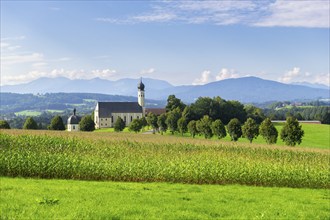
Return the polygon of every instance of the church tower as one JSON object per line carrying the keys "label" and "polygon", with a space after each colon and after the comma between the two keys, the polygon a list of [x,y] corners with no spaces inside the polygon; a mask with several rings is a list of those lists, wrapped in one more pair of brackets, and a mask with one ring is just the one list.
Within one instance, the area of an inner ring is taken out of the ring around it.
{"label": "church tower", "polygon": [[141,78],[139,83],[138,84],[138,102],[140,106],[144,108],[145,104],[145,92],[144,90],[145,86],[142,82],[142,78]]}

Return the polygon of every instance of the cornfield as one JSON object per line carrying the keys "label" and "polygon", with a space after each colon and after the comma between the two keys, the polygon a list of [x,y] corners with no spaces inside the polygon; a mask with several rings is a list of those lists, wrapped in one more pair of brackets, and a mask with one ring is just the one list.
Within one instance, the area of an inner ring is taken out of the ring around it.
{"label": "cornfield", "polygon": [[90,180],[97,180],[157,182],[173,182],[203,184],[238,184],[264,186],[320,188],[330,188],[329,164],[329,150],[308,150],[258,146],[259,145],[241,145],[219,142],[186,140],[177,141],[154,135],[128,134],[119,135],[87,133],[72,135],[65,132],[46,132],[42,133],[16,132],[0,132],[0,175],[2,176]]}

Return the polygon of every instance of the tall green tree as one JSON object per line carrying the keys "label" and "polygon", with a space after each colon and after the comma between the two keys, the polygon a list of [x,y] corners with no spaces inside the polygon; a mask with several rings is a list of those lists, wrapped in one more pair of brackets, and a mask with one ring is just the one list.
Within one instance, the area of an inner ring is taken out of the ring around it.
{"label": "tall green tree", "polygon": [[288,117],[285,124],[282,129],[281,132],[281,138],[286,144],[290,146],[295,146],[297,143],[298,145],[302,142],[302,138],[304,135],[304,131],[302,130],[302,126],[301,126],[296,118],[292,117]]}
{"label": "tall green tree", "polygon": [[154,113],[150,112],[147,116],[147,119],[146,119],[148,123],[148,125],[152,127],[153,131],[154,135],[155,133],[155,132],[158,128],[157,120],[158,120],[156,115]]}
{"label": "tall green tree", "polygon": [[51,123],[49,127],[50,130],[65,130],[65,126],[61,117],[59,116],[55,116],[51,121]]}
{"label": "tall green tree", "polygon": [[129,130],[134,132],[136,133],[140,132],[140,131],[142,128],[142,123],[140,119],[132,119],[134,120],[130,123],[129,128]]}
{"label": "tall green tree", "polygon": [[34,129],[34,130],[38,129],[38,126],[36,122],[32,117],[28,117],[25,122],[23,126],[23,129]]}
{"label": "tall green tree", "polygon": [[181,109],[177,108],[167,113],[167,117],[166,122],[168,128],[173,135],[178,129],[178,121],[181,115],[180,110]]}
{"label": "tall green tree", "polygon": [[212,123],[212,131],[214,135],[218,137],[218,139],[224,138],[226,135],[226,130],[224,124],[220,121],[222,120],[218,119],[213,122]]}
{"label": "tall green tree", "polygon": [[191,120],[188,124],[187,127],[189,132],[194,139],[195,136],[198,132],[196,125],[196,121],[195,120]]}
{"label": "tall green tree", "polygon": [[167,104],[165,108],[166,110],[166,112],[173,111],[175,109],[179,108],[181,113],[183,111],[186,105],[178,98],[175,97],[175,95],[169,95],[167,100]]}
{"label": "tall green tree", "polygon": [[10,129],[10,126],[8,122],[4,120],[0,120],[0,129]]}
{"label": "tall green tree", "polygon": [[187,121],[185,117],[181,117],[178,121],[177,123],[178,129],[181,135],[182,137],[183,135],[183,134],[187,132]]}
{"label": "tall green tree", "polygon": [[253,118],[248,118],[246,122],[243,124],[242,129],[242,133],[243,137],[247,138],[250,142],[251,144],[254,138],[255,140],[258,137],[259,133],[259,127]]}
{"label": "tall green tree", "polygon": [[94,120],[93,120],[91,115],[87,115],[85,116],[80,120],[79,125],[81,131],[94,131],[95,129],[95,125]]}
{"label": "tall green tree", "polygon": [[125,124],[124,120],[120,117],[118,117],[114,125],[114,130],[117,132],[123,131],[126,125]]}
{"label": "tall green tree", "polygon": [[164,131],[165,133],[167,129],[166,118],[166,114],[164,113],[160,115],[159,115],[157,119],[157,123],[161,133],[162,135]]}
{"label": "tall green tree", "polygon": [[197,121],[196,125],[198,132],[204,135],[205,139],[210,138],[213,136],[212,129],[212,122],[211,118],[207,115],[206,114],[203,118],[198,121]]}
{"label": "tall green tree", "polygon": [[240,122],[237,118],[234,118],[230,120],[227,126],[228,132],[230,136],[232,141],[237,141],[242,135],[241,123]]}
{"label": "tall green tree", "polygon": [[262,137],[266,140],[267,144],[275,144],[277,142],[278,132],[277,130],[269,118],[266,118],[261,124],[259,128],[259,132]]}

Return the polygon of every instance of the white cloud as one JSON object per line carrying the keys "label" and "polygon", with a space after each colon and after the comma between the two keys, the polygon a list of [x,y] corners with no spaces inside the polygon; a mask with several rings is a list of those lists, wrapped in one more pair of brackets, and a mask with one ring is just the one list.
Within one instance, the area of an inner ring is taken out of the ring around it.
{"label": "white cloud", "polygon": [[43,54],[39,53],[30,53],[32,54],[27,54],[19,55],[21,54],[5,55],[1,54],[1,60],[2,64],[7,65],[9,65],[21,63],[35,62],[42,61],[43,59]]}
{"label": "white cloud", "polygon": [[210,82],[214,80],[214,78],[211,73],[210,71],[206,70],[204,71],[203,71],[200,78],[196,78],[192,84],[195,85],[203,85]]}
{"label": "white cloud", "polygon": [[151,68],[143,70],[140,72],[140,75],[146,75],[154,73],[156,70],[154,68]]}
{"label": "white cloud", "polygon": [[312,28],[310,27],[329,28],[329,20],[330,1],[324,0],[318,0],[312,1],[306,0],[300,1],[296,0],[294,1],[276,0],[275,2],[269,1],[261,1],[245,0],[243,1],[164,1],[152,2],[150,8],[138,15],[127,15],[123,18],[97,18],[94,20],[117,24],[126,24],[158,22],[170,22],[174,21],[192,24],[205,24],[203,23],[218,25],[243,24],[243,25],[271,27],[276,26],[305,27]]}
{"label": "white cloud", "polygon": [[102,70],[92,70],[92,74],[93,78],[98,77],[104,79],[112,79],[116,74],[117,73],[116,70],[106,69]]}
{"label": "white cloud", "polygon": [[216,79],[217,81],[226,79],[231,78],[235,78],[239,77],[239,74],[235,73],[235,71],[234,70],[230,70],[226,68],[222,68],[221,70],[216,77]]}
{"label": "white cloud", "polygon": [[300,73],[300,69],[299,67],[295,67],[291,70],[287,71],[284,75],[285,76],[283,76],[278,79],[280,82],[287,83],[296,82],[297,78],[301,75]]}
{"label": "white cloud", "polygon": [[271,27],[276,26],[299,27],[305,27],[330,28],[330,20],[329,16],[330,12],[330,1],[326,0],[316,1],[291,1],[277,0],[277,1],[269,5],[268,8],[270,15],[265,17],[255,24],[257,26],[262,26]]}
{"label": "white cloud", "polygon": [[[54,69],[50,71],[45,71],[35,70],[31,71],[26,74],[18,75],[1,75],[1,84],[3,85],[10,84],[14,84],[25,83],[30,81],[35,80],[41,77],[48,77],[52,78],[61,77],[65,77],[71,79],[91,79],[97,77],[99,77],[103,79],[112,79],[115,75],[116,77],[116,70],[107,69],[101,70],[95,70],[87,71],[82,69],[80,70],[66,70],[62,68],[58,69]],[[40,65],[42,64],[41,62]]]}

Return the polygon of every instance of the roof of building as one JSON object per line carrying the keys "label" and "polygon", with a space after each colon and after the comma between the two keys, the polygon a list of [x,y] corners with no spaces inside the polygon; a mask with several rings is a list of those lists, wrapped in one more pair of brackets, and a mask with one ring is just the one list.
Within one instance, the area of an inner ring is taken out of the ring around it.
{"label": "roof of building", "polygon": [[137,103],[139,102],[98,102],[99,110],[99,117],[108,117],[112,114],[110,113],[143,113],[143,108]]}
{"label": "roof of building", "polygon": [[164,113],[166,113],[166,109],[164,108],[149,108],[145,110],[146,115],[151,112],[156,115],[160,115]]}
{"label": "roof of building", "polygon": [[73,115],[71,115],[68,119],[67,124],[79,124],[79,123],[81,119],[81,117],[77,116],[76,113],[76,109],[73,110]]}
{"label": "roof of building", "polygon": [[140,82],[138,84],[138,89],[144,91],[145,86],[142,82],[142,79],[140,79]]}

